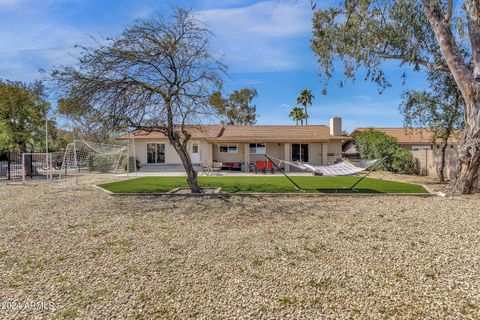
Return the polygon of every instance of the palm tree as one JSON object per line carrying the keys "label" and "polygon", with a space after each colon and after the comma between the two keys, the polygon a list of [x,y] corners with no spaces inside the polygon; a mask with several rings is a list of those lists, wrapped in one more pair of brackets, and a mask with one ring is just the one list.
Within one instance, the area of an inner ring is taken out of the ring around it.
{"label": "palm tree", "polygon": [[300,94],[297,98],[297,103],[304,106],[305,112],[305,122],[308,126],[308,122],[307,120],[309,116],[308,117],[307,105],[312,105],[312,100],[313,102],[314,97],[311,90],[309,89],[303,89],[300,93]]}
{"label": "palm tree", "polygon": [[305,113],[304,113],[302,108],[298,107],[294,107],[290,113],[289,116],[290,117],[295,121],[297,126],[298,126],[300,120],[302,125],[303,125],[303,119],[305,119]]}

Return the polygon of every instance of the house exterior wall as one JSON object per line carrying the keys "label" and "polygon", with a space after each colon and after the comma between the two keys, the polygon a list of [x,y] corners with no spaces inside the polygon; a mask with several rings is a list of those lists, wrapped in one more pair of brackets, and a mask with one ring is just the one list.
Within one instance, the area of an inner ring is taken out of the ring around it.
{"label": "house exterior wall", "polygon": [[310,143],[309,146],[309,162],[313,165],[322,165],[323,145],[323,143]]}
{"label": "house exterior wall", "polygon": [[[178,154],[174,148],[167,139],[136,138],[135,139],[135,155],[141,166],[158,165],[160,164],[147,164],[147,143],[161,143],[165,144],[165,164],[183,164]],[[200,160],[204,164],[208,163],[209,159],[209,147],[207,141],[204,139],[197,139],[189,142],[188,147],[190,153],[191,151],[192,142],[196,142],[199,144]]]}
{"label": "house exterior wall", "polygon": [[[244,144],[242,143],[231,143],[225,142],[227,143],[214,143],[213,146],[213,161],[225,163],[230,162],[238,162],[243,163],[244,161]],[[237,153],[223,153],[219,151],[219,147],[222,146],[227,146],[230,145],[236,145],[237,147]]]}
{"label": "house exterior wall", "polygon": [[341,159],[342,157],[342,145],[341,141],[336,141],[334,142],[329,142],[328,145],[327,165],[330,165],[334,163],[337,159]]}
{"label": "house exterior wall", "polygon": [[[276,158],[283,159],[284,157],[284,143],[266,143],[266,153]],[[250,154],[250,163],[253,164],[257,161],[264,161],[266,160],[265,155],[261,154]]]}
{"label": "house exterior wall", "polygon": [[[215,143],[209,142],[205,139],[195,139],[189,142],[188,149],[190,153],[192,142],[198,142],[199,148],[201,165],[210,165],[213,161],[226,163],[229,162],[248,163],[253,164],[257,161],[265,161],[265,156],[262,154],[249,154],[249,143],[227,143]],[[342,150],[342,143],[337,141],[325,143],[312,143],[304,142],[309,144],[309,163],[316,165],[323,165],[332,164],[337,158],[341,158]],[[167,139],[135,138],[135,154],[141,166],[154,166],[159,164],[147,164],[147,143],[165,143],[165,164],[182,164],[181,160],[176,151]],[[268,154],[276,158],[291,160],[291,143],[266,143],[266,149]],[[237,153],[220,153],[219,146],[237,145]]]}

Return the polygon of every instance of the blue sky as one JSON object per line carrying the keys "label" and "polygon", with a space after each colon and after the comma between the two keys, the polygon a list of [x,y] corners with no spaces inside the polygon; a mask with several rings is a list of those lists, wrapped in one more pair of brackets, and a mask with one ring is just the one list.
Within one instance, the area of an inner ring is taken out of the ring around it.
{"label": "blue sky", "polygon": [[[259,115],[258,124],[293,124],[288,117],[289,110],[295,105],[297,96],[302,88],[311,88],[316,98],[309,109],[309,124],[328,124],[328,118],[335,115],[343,117],[344,127],[349,130],[362,126],[372,126],[381,127],[402,125],[402,118],[398,112],[402,90],[414,88],[420,89],[426,86],[423,74],[408,72],[407,84],[403,85],[399,75],[403,72],[395,62],[384,66],[393,87],[380,94],[374,84],[363,81],[361,75],[354,85],[350,82],[342,89],[335,85],[341,77],[341,68],[329,84],[327,96],[321,96],[324,81],[318,75],[315,57],[309,47],[312,11],[307,0],[275,0],[269,1],[235,0],[160,1],[94,0],[0,0],[0,78],[14,80],[30,81],[41,78],[38,69],[48,70],[57,65],[75,63],[75,44],[92,45],[91,37],[119,35],[124,26],[136,18],[145,18],[159,12],[167,15],[173,5],[190,8],[210,27],[215,35],[215,50],[222,54],[229,69],[229,76],[226,80],[226,91],[248,87],[255,87],[260,95],[255,101]],[[322,7],[328,6],[329,1],[317,2]]]}

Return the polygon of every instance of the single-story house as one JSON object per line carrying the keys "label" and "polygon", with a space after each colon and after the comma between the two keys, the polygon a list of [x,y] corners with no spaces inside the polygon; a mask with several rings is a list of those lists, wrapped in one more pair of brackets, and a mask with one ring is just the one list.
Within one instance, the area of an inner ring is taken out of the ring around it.
{"label": "single-story house", "polygon": [[[265,153],[281,160],[298,161],[315,165],[323,165],[332,164],[342,157],[342,144],[352,138],[342,135],[342,120],[338,117],[330,118],[330,126],[322,125],[307,125],[303,126],[287,125],[254,125],[250,126],[232,125],[206,125],[190,126],[188,129],[191,136],[188,146],[192,162],[199,165],[210,166],[215,162],[226,164],[230,167],[250,171],[252,166],[258,161],[265,161]],[[138,132],[131,133],[129,138],[134,140],[136,158],[144,170],[161,166],[181,164],[181,160],[177,153],[166,137],[160,132]],[[128,134],[117,138],[121,140],[128,140]],[[288,171],[292,168],[287,165],[284,170]]]}
{"label": "single-story house", "polygon": [[[434,134],[432,130],[428,128],[357,128],[352,132],[352,136],[356,133],[365,131],[369,129],[373,129],[384,133],[397,139],[400,145],[407,150],[412,151],[419,151],[439,149],[441,148],[441,142],[438,138],[434,144],[433,140]],[[343,149],[343,157],[355,159],[359,157],[359,153],[356,148],[352,140],[344,142]],[[451,136],[449,140],[449,148],[454,149],[457,147],[459,139],[459,131],[455,131]]]}

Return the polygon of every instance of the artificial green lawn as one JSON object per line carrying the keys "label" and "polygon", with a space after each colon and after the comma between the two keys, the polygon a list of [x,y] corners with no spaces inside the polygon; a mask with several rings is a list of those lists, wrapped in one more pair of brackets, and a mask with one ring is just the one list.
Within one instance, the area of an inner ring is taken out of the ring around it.
{"label": "artificial green lawn", "polygon": [[[222,176],[218,177],[198,177],[200,187],[222,187],[221,192],[236,193],[298,193],[300,191],[294,187],[288,179],[282,176]],[[114,193],[161,193],[166,192],[178,187],[187,187],[186,176],[179,176],[177,177],[144,177],[103,184],[99,186]],[[356,182],[360,177],[326,177],[304,176],[296,176],[291,178],[303,189],[307,192],[352,192],[349,190],[343,190]],[[428,193],[423,186],[419,185],[383,180],[366,178],[354,188],[362,193]]]}

